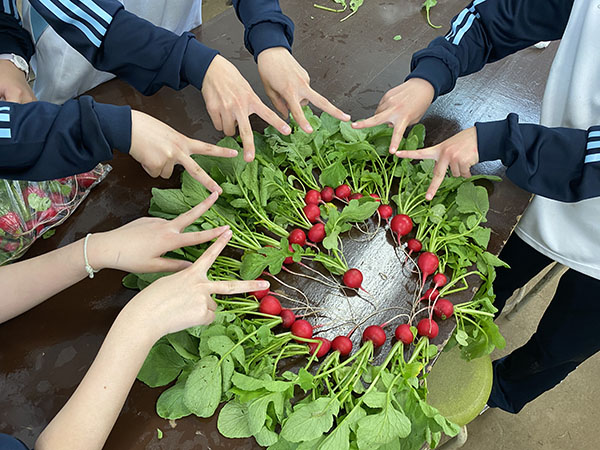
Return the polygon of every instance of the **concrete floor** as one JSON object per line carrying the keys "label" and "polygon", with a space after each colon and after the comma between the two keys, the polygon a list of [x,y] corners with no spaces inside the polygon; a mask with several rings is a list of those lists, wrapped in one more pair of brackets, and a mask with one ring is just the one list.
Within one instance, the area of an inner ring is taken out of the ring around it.
{"label": "concrete floor", "polygon": [[[469,438],[462,450],[528,450],[537,449],[560,450],[590,450],[600,448],[593,434],[599,419],[598,398],[600,398],[600,387],[597,376],[600,371],[600,357],[596,355],[584,363],[563,382],[528,405],[517,416],[492,408],[468,425]],[[555,289],[558,280],[554,280],[528,303],[510,321],[504,316],[496,321],[507,341],[507,347],[502,351],[496,351],[492,356],[493,360],[503,356],[524,344],[533,333]]]}
{"label": "concrete floor", "polygon": [[[597,381],[597,375],[600,371],[600,357],[596,355],[581,366],[562,383],[527,406],[517,415],[508,414],[500,410],[491,409],[468,425],[469,438],[462,450],[531,450],[536,449],[559,450],[590,450],[600,448],[598,443],[594,444],[595,440],[593,432],[600,418],[600,411],[597,406],[597,400],[600,396],[600,385]],[[494,360],[505,355],[526,342],[533,333],[556,287],[557,279],[546,287],[510,320],[503,316],[497,322],[507,341],[507,347],[502,351],[496,351],[492,356]],[[208,21],[228,8],[230,3],[228,0],[203,0],[203,20]]]}

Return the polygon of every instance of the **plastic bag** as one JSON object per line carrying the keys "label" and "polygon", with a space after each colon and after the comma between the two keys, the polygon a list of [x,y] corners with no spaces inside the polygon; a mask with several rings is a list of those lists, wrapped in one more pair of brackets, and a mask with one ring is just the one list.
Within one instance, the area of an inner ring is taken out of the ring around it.
{"label": "plastic bag", "polygon": [[50,181],[36,182],[9,180],[0,180],[0,265],[5,264],[22,256],[33,243],[38,238],[52,228],[60,224],[69,217],[82,202],[94,186],[104,179],[111,169],[109,165],[98,164],[92,171],[73,176]]}

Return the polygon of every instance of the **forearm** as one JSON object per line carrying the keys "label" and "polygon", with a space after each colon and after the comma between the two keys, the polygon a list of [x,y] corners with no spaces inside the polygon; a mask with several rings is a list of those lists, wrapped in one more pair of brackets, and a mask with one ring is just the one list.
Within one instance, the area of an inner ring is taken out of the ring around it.
{"label": "forearm", "polygon": [[[444,37],[435,38],[428,47],[414,54],[411,63],[411,72],[407,78],[421,78],[430,82],[434,88],[436,97],[452,90],[458,78],[478,71],[486,64],[496,61],[538,42],[560,39],[568,21],[573,2],[572,0],[490,0],[472,2],[452,20],[450,29]],[[545,11],[542,16],[539,11]]]}
{"label": "forearm", "polygon": [[73,449],[83,450],[102,449],[107,438],[120,412],[135,379],[155,339],[143,332],[143,327],[136,326],[136,317],[130,316],[126,307],[115,321],[90,368],[75,392],[56,416],[44,430],[35,444],[36,450]]}
{"label": "forearm", "polygon": [[500,159],[507,168],[507,177],[520,187],[532,193],[563,202],[574,202],[594,197],[600,196],[600,127],[593,127],[588,130],[561,128],[550,128],[532,124],[519,124],[517,114],[510,114],[505,120],[476,124],[477,132],[477,144],[480,161]]}
{"label": "forearm", "polygon": [[5,293],[11,292],[13,295],[3,295],[0,313],[0,324],[36,306],[50,297],[83,279],[87,275],[83,255],[83,239],[76,242],[46,254],[0,268],[0,285]]}
{"label": "forearm", "polygon": [[75,100],[70,100],[62,105],[40,102],[21,104],[0,101],[0,112],[6,122],[0,122],[3,134],[0,144],[0,178],[17,179],[37,181],[61,178],[90,170],[100,162],[112,159],[112,150],[116,149],[125,153],[129,152],[131,145],[131,111],[129,107],[96,103],[91,97],[84,96]]}

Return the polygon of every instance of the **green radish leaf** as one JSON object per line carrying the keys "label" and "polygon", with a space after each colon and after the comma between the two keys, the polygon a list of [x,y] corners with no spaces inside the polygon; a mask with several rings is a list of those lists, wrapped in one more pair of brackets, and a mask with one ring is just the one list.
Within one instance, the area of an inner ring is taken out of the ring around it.
{"label": "green radish leaf", "polygon": [[255,378],[236,372],[233,375],[232,380],[233,384],[238,388],[247,391],[255,391],[263,388],[266,381]]}
{"label": "green radish leaf", "polygon": [[166,339],[173,347],[183,358],[195,361],[199,360],[199,350],[198,352],[199,339],[196,338],[190,335],[187,331],[183,330],[178,332],[167,335]]}
{"label": "green radish leaf", "polygon": [[123,286],[129,289],[138,289],[137,280],[138,278],[136,274],[130,273],[125,276],[122,280],[122,282]]}
{"label": "green radish leaf", "polygon": [[255,399],[248,404],[248,423],[250,432],[254,435],[260,432],[264,425],[267,417],[267,409],[271,403],[273,404],[275,411],[279,411],[282,415],[283,409],[284,397],[282,393],[274,392],[262,396]]}
{"label": "green radish leaf", "polygon": [[485,188],[481,186],[476,186],[469,182],[465,182],[458,187],[456,198],[457,207],[459,212],[467,214],[470,213],[476,213],[481,217],[485,217],[489,208],[489,204],[487,192]]}
{"label": "green radish leaf", "polygon": [[362,222],[371,217],[377,210],[379,203],[370,197],[364,197],[359,200],[355,199],[351,200],[348,204],[342,211],[337,222],[358,222]]}
{"label": "green radish leaf", "polygon": [[138,374],[137,378],[146,384],[151,387],[157,387],[166,385],[176,379],[186,364],[184,359],[177,353],[173,347],[163,341],[160,341],[152,347]]}
{"label": "green radish leaf", "polygon": [[273,431],[269,430],[267,427],[263,427],[259,432],[254,434],[254,436],[258,444],[262,447],[267,447],[273,445],[279,441],[279,435]]}
{"label": "green radish leaf", "polygon": [[486,251],[487,252],[484,252],[482,256],[486,263],[494,267],[501,267],[510,268],[510,266],[496,256]]}
{"label": "green radish leaf", "polygon": [[183,371],[176,384],[163,392],[158,398],[156,406],[156,411],[159,416],[165,419],[171,419],[176,420],[190,415],[191,413],[185,404],[183,400],[185,385],[189,374]]}
{"label": "green radish leaf", "polygon": [[176,215],[179,215],[191,209],[189,204],[187,202],[182,190],[178,189],[162,189],[152,188],[152,199],[155,205],[163,212]]}
{"label": "green radish leaf", "polygon": [[362,397],[363,401],[368,407],[373,408],[383,408],[387,401],[387,393],[378,391],[372,390]]}
{"label": "green radish leaf", "polygon": [[358,423],[357,438],[359,442],[378,444],[385,444],[398,437],[405,438],[410,434],[411,427],[411,423],[407,416],[401,411],[395,408],[388,402],[385,407],[380,413],[369,415],[361,419]]}
{"label": "green radish leaf", "polygon": [[229,355],[224,358],[223,357],[221,361],[222,379],[222,392],[228,392],[232,385],[231,379],[235,369],[235,366],[232,355]]}
{"label": "green radish leaf", "polygon": [[245,356],[244,351],[242,346],[236,346],[234,342],[227,336],[223,335],[219,336],[213,336],[208,339],[208,348],[222,357],[226,354],[231,354],[241,365],[245,365]]}
{"label": "green radish leaf", "polygon": [[464,346],[468,345],[468,335],[464,330],[460,329],[456,329],[455,337],[457,342],[460,344],[458,345]]}
{"label": "green radish leaf", "polygon": [[184,404],[188,407],[191,412],[200,417],[211,417],[215,412],[220,402],[222,390],[222,380],[221,367],[216,356],[210,355],[203,358],[197,363],[186,382],[184,392]]}
{"label": "green radish leaf", "polygon": [[319,131],[324,131],[327,133],[324,137],[328,138],[336,133],[340,130],[340,125],[341,121],[325,112],[322,112],[320,117],[321,121],[321,127]]}
{"label": "green radish leaf", "polygon": [[470,232],[470,237],[482,248],[487,248],[491,235],[491,229],[487,228],[480,227],[475,230],[471,233]]}
{"label": "green radish leaf", "polygon": [[280,433],[283,438],[290,442],[302,442],[320,438],[326,432],[330,429],[333,423],[333,418],[338,412],[340,407],[339,402],[336,398],[321,397],[310,403],[303,405],[298,405],[293,412],[284,423]]}
{"label": "green radish leaf", "polygon": [[248,423],[248,410],[247,405],[241,404],[236,401],[230,401],[223,407],[218,416],[217,427],[220,433],[225,437],[233,439],[234,438],[246,438],[252,436]]}
{"label": "green radish leaf", "polygon": [[324,169],[319,176],[319,181],[322,186],[327,186],[335,188],[342,184],[346,179],[348,177],[348,173],[343,165],[340,161],[336,161]]}
{"label": "green radish leaf", "polygon": [[351,143],[363,141],[367,140],[368,132],[366,129],[355,129],[351,127],[351,122],[340,122],[340,131],[342,135],[346,141]]}

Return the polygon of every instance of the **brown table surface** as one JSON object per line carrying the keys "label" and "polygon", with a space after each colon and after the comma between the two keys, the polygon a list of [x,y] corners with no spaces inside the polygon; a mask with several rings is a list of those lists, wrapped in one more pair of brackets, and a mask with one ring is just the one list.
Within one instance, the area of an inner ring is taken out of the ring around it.
{"label": "brown table surface", "polygon": [[[105,271],[92,280],[83,281],[23,315],[0,326],[0,432],[13,434],[32,446],[35,438],[67,400],[91,363],[110,325],[122,307],[135,294],[121,286],[122,272]],[[446,0],[432,10],[432,22],[444,25],[439,31],[428,27],[420,10],[421,0],[394,1],[370,0],[348,21],[339,23],[342,16],[313,9],[311,0],[281,0],[282,8],[296,23],[295,56],[310,73],[315,88],[357,119],[370,116],[384,92],[402,81],[407,74],[412,53],[425,46],[435,37],[444,33],[450,20],[464,5],[464,0]],[[537,122],[544,84],[555,49],[541,50],[530,49],[487,67],[479,74],[461,79],[453,93],[438,99],[424,120],[428,133],[426,144],[436,143],[479,120],[501,119],[509,112],[517,112],[524,121]],[[149,203],[151,187],[176,187],[180,184],[176,175],[169,180],[152,179],[129,157],[117,156],[112,163],[114,170],[77,211],[50,239],[37,242],[25,257],[38,255],[83,237],[86,233],[111,229],[145,214]],[[161,391],[136,382],[106,445],[107,449],[127,449],[256,448],[256,443],[251,439],[231,441],[223,438],[216,431],[216,418],[205,420],[190,417],[178,421],[175,429],[156,415],[154,405]],[[122,82],[112,81],[92,91],[97,101],[128,105],[158,117],[187,135],[213,142],[221,137],[209,121],[200,92],[190,87],[176,93],[167,87],[152,97],[144,97]],[[265,100],[254,61],[243,46],[242,28],[231,9],[201,27],[197,32],[198,40],[217,49],[234,63]],[[490,200],[489,226],[493,229],[490,251],[498,254],[528,202],[530,196],[507,181],[495,185]],[[498,165],[490,164],[483,169],[488,172],[498,172]],[[157,440],[157,428],[164,430],[164,439]],[[255,120],[256,129],[262,129],[265,123]],[[393,36],[402,34],[402,40],[394,41]]]}

